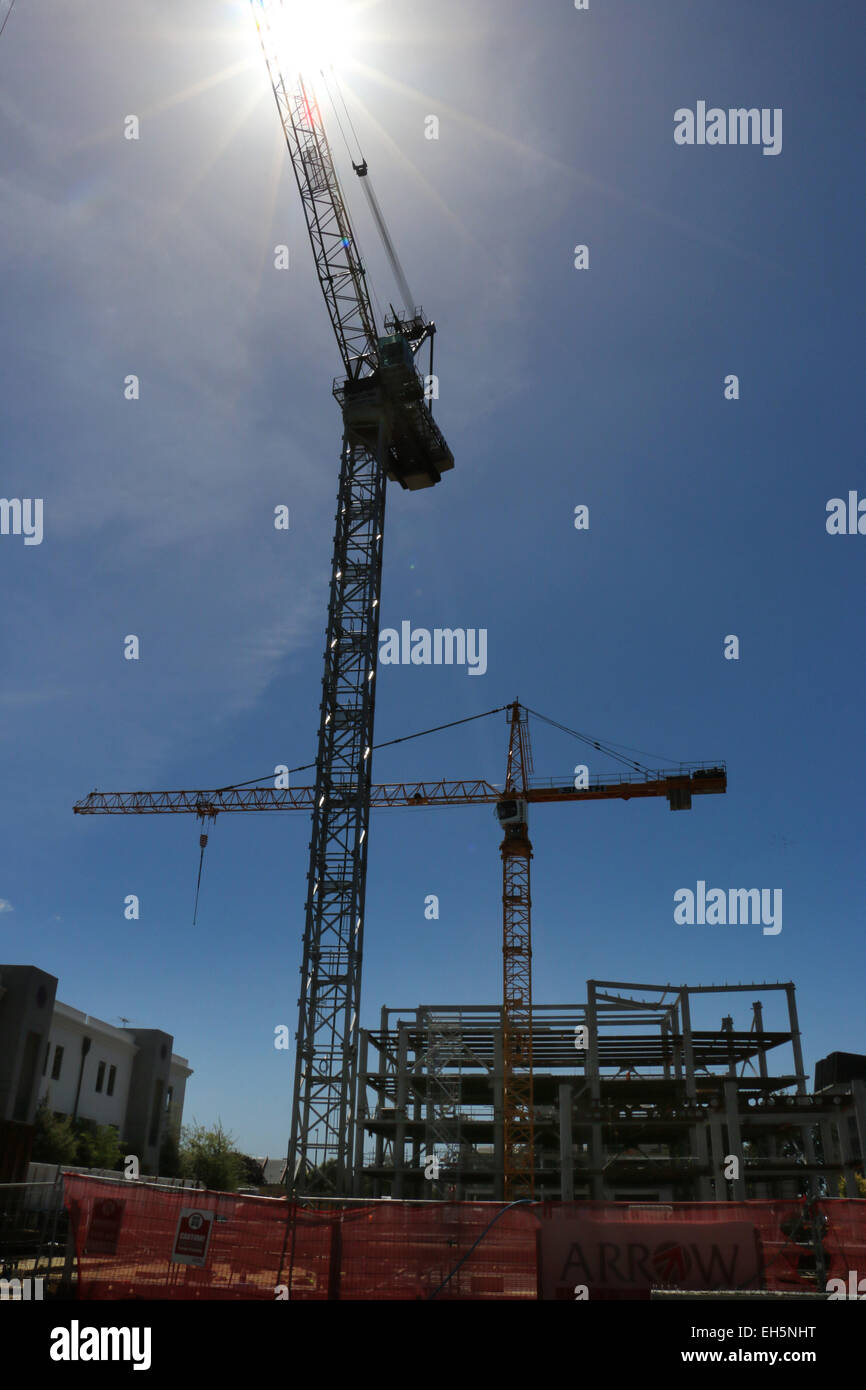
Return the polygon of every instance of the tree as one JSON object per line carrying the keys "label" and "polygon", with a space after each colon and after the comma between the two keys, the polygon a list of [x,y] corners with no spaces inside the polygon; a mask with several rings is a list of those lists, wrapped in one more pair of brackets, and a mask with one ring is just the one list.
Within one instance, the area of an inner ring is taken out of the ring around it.
{"label": "tree", "polygon": [[69,1117],[56,1114],[49,1109],[46,1096],[39,1103],[34,1120],[35,1129],[31,1154],[32,1161],[70,1165],[76,1162],[78,1141]]}
{"label": "tree", "polygon": [[264,1181],[263,1164],[247,1154],[235,1153],[240,1169],[240,1180],[244,1186],[260,1186]]}
{"label": "tree", "polygon": [[[855,1177],[858,1190],[857,1195],[860,1198],[866,1197],[866,1177],[860,1173],[855,1173]],[[840,1176],[838,1182],[839,1196],[845,1197],[847,1192],[847,1185],[845,1176]]]}
{"label": "tree", "polygon": [[211,1190],[236,1191],[242,1176],[242,1167],[233,1148],[235,1138],[223,1130],[219,1119],[216,1127],[209,1130],[193,1121],[192,1125],[183,1127],[179,1152],[181,1175],[195,1179]]}
{"label": "tree", "polygon": [[77,1136],[77,1148],[75,1161],[83,1167],[101,1168],[110,1170],[118,1167],[122,1156],[117,1129],[111,1125],[99,1125],[87,1120],[79,1120],[76,1126]]}

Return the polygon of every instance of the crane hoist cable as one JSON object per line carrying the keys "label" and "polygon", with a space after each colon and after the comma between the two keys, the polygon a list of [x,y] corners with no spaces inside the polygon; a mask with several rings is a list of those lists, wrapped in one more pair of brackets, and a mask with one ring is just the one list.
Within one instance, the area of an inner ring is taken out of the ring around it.
{"label": "crane hoist cable", "polygon": [[334,86],[341,100],[346,118],[351,129],[359,157],[356,161],[341,121],[335,97],[331,91],[326,73],[320,70],[324,85],[334,111],[335,117],[354,171],[361,181],[371,214],[378,230],[386,255],[404,300],[403,307],[406,313],[411,315],[415,307],[415,301],[398,256],[369,176],[368,166],[351,116],[336,74],[332,67],[331,71]]}
{"label": "crane hoist cable", "polygon": [[334,79],[334,83],[342,103],[346,118],[353,135],[361,159],[363,162],[363,155],[358,135],[342,90],[337,74],[332,65],[332,71]]}
{"label": "crane hoist cable", "polygon": [[404,301],[405,312],[411,316],[415,307],[415,301],[399,260],[377,199],[370,180],[366,160],[358,165],[353,163],[353,167],[361,180],[371,213],[378,229],[387,257]]}
{"label": "crane hoist cable", "polygon": [[[320,74],[350,161],[356,172],[359,166],[355,163],[354,154],[340,118],[336,100],[329,84],[327,75],[324,70],[320,68]],[[357,134],[336,75],[332,66],[331,71],[334,85],[340,95],[346,118],[352,131],[357,149],[360,165],[366,168],[366,164]],[[384,314],[374,286],[368,284],[367,288],[375,304],[377,316],[380,323],[384,321]]]}
{"label": "crane hoist cable", "polygon": [[[335,118],[350,159],[354,163],[354,154],[351,148],[342,123],[335,98],[330,88],[327,75],[324,70],[320,68],[320,74],[333,109]],[[331,66],[331,72],[334,86],[340,97],[345,115],[353,136],[357,150],[359,161],[364,162],[363,152],[353,123],[335,71]]]}
{"label": "crane hoist cable", "polygon": [[215,824],[216,811],[200,811],[198,815],[202,822],[203,829],[199,836],[200,852],[200,859],[196,887],[194,909],[193,925],[196,926],[197,912],[202,874],[204,851],[208,842],[208,834],[205,828],[207,820],[212,820]]}
{"label": "crane hoist cable", "polygon": [[14,7],[15,0],[11,0],[11,3],[7,12],[0,26],[0,37],[2,34],[5,29],[6,25]]}

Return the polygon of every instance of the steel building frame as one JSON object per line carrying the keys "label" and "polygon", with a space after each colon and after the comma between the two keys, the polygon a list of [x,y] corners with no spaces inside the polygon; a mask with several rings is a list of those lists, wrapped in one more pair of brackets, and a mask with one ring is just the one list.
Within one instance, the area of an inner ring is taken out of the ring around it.
{"label": "steel building frame", "polygon": [[[590,980],[585,1004],[533,1006],[536,1197],[554,1200],[733,1200],[838,1194],[838,1178],[843,1177],[851,1194],[866,1157],[866,1079],[809,1094],[793,982],[664,986]],[[426,1006],[411,1010],[383,1008],[379,1028],[361,1031],[355,1195],[390,1195],[396,1198],[504,1198],[502,1010],[495,1006]],[[753,994],[750,1026],[738,1029],[728,1014],[715,1029],[694,1028],[691,1012],[699,996]],[[783,993],[788,1016],[784,1028],[767,1030],[760,995]],[[428,1123],[434,1096],[447,1094],[451,1130]],[[424,1177],[431,1143],[440,1158],[438,1178]],[[435,1042],[448,1023],[449,1055],[435,1056]]]}

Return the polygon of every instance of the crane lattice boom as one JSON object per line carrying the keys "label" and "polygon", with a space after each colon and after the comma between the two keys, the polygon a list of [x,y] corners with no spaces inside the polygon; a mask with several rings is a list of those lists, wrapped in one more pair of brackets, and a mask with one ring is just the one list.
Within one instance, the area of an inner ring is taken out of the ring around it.
{"label": "crane lattice boom", "polygon": [[[279,790],[268,788],[115,792],[94,791],[74,805],[75,814],[155,814],[160,813],[203,814],[298,810],[309,811],[314,807],[316,788],[312,785]],[[632,774],[600,776],[589,780],[589,786],[576,789],[553,778],[529,778],[523,795],[529,803],[658,797],[674,798],[723,792],[726,786],[725,764],[693,764],[651,776]],[[371,784],[370,805],[375,808],[418,806],[491,804],[500,802],[509,789],[482,778]],[[357,789],[350,783],[343,789],[337,781],[332,784],[332,800],[339,802],[343,795],[354,796]]]}
{"label": "crane lattice boom", "polygon": [[253,0],[253,11],[279,115],[299,191],[320,284],[347,376],[351,380],[375,370],[378,361],[377,333],[365,275],[314,89],[300,74],[285,66],[292,34],[286,32],[280,0]]}

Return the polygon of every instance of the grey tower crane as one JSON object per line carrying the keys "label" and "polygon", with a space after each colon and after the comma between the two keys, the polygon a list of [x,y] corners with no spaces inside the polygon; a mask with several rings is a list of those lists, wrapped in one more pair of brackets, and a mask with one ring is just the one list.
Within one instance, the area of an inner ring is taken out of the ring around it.
{"label": "grey tower crane", "polygon": [[[350,1186],[361,989],[366,874],[386,479],[412,490],[433,486],[453,464],[453,457],[432,415],[415,359],[424,342],[433,340],[435,326],[412,304],[384,319],[384,335],[377,331],[363,268],[313,86],[288,66],[280,40],[281,0],[250,0],[301,200],[318,276],[344,367],[332,390],[343,414],[343,439],[330,586],[307,891],[295,1071],[287,1181],[292,1190],[347,1192]],[[353,167],[361,179],[368,177],[365,161]]]}

